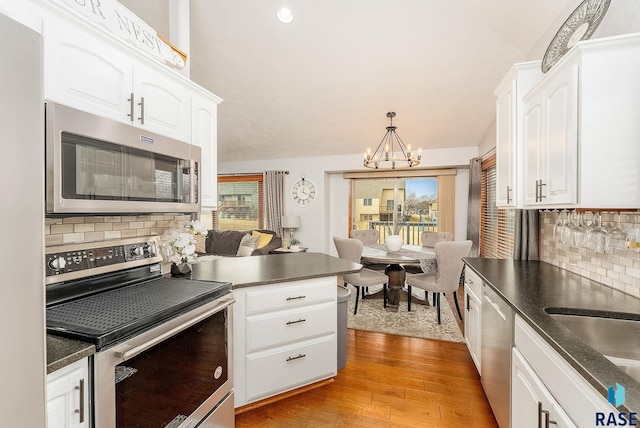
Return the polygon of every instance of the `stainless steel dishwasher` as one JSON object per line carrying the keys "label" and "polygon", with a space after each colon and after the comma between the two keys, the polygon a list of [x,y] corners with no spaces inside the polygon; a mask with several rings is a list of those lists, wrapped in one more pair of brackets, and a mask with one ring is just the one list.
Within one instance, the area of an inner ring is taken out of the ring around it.
{"label": "stainless steel dishwasher", "polygon": [[482,370],[481,381],[485,392],[500,428],[510,428],[510,401],[511,351],[513,344],[514,314],[512,309],[495,291],[485,284],[483,288],[482,314],[481,363]]}

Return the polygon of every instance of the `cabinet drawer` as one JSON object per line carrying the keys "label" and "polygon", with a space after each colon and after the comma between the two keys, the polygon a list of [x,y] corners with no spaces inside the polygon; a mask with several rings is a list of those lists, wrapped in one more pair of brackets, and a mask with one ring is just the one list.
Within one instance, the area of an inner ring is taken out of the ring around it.
{"label": "cabinet drawer", "polygon": [[481,299],[483,294],[482,291],[483,282],[480,278],[470,267],[466,266],[464,271],[465,279],[465,285],[475,293],[475,295]]}
{"label": "cabinet drawer", "polygon": [[325,301],[336,301],[336,281],[332,278],[319,278],[315,279],[289,282],[285,285],[281,284],[271,287],[260,288],[260,290],[250,290],[246,291],[246,315],[256,314],[270,311],[297,307]]}
{"label": "cabinet drawer", "polygon": [[253,401],[315,382],[335,375],[337,371],[337,345],[335,333],[293,346],[279,348],[271,352],[249,354],[246,358],[247,375],[246,379],[247,397],[248,401]]}
{"label": "cabinet drawer", "polygon": [[246,327],[246,353],[253,352],[272,346],[281,345],[336,332],[336,306],[334,302],[327,302],[321,304],[302,307],[297,309],[251,316],[247,318]]}

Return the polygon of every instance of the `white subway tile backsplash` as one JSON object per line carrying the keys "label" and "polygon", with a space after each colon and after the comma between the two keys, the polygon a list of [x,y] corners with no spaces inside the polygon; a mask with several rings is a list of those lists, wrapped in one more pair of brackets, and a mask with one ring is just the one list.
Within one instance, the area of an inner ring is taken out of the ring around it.
{"label": "white subway tile backsplash", "polygon": [[[620,249],[610,250],[608,254],[598,253],[591,249],[573,246],[555,241],[553,237],[553,229],[560,213],[556,211],[540,211],[540,256],[541,260],[640,298],[640,251],[633,249]],[[621,213],[620,218],[621,225],[626,229],[640,229],[640,212]],[[602,222],[614,226],[618,219],[618,213],[602,213]],[[587,221],[591,221],[591,214],[586,214]]]}
{"label": "white subway tile backsplash", "polygon": [[72,243],[88,242],[144,236],[162,235],[168,229],[187,222],[191,220],[191,215],[185,215],[153,214],[136,216],[132,215],[122,216],[97,216],[54,218],[45,218],[45,246],[51,246]]}

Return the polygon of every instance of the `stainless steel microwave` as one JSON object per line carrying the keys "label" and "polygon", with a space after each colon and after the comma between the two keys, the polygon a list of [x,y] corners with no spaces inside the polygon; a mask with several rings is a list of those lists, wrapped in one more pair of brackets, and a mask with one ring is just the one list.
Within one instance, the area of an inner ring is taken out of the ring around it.
{"label": "stainless steel microwave", "polygon": [[188,213],[200,211],[198,174],[201,157],[200,147],[148,132],[143,129],[47,101],[45,118],[46,158],[46,214],[99,214],[136,213]]}

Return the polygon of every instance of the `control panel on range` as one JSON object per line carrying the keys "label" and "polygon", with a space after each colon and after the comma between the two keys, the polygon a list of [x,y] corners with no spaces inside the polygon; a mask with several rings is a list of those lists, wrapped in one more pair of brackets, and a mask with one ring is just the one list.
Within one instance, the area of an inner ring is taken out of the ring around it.
{"label": "control panel on range", "polygon": [[80,244],[80,248],[73,248],[72,246],[54,247],[49,248],[49,250],[55,249],[55,252],[48,252],[46,255],[46,267],[45,265],[46,276],[51,276],[80,271],[141,260],[155,258],[159,255],[157,243],[154,239],[145,241],[114,244],[106,246],[102,243],[92,243],[96,246],[91,248],[90,244]]}

